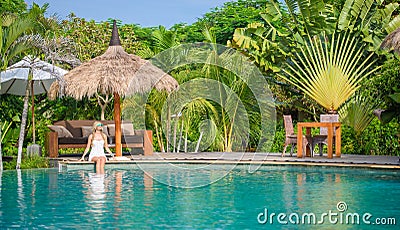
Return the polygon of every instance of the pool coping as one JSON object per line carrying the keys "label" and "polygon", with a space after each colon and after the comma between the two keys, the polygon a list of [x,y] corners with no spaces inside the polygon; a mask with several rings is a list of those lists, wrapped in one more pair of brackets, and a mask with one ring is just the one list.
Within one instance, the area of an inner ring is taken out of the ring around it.
{"label": "pool coping", "polygon": [[[212,152],[206,153],[155,153],[151,156],[135,155],[128,157],[122,158],[122,160],[108,160],[105,167],[114,167],[122,165],[155,164],[214,164],[219,165],[223,164],[252,165],[287,165],[308,166],[343,167],[371,168],[376,169],[400,169],[399,157],[395,156],[388,156],[344,155],[340,158],[329,159],[325,156],[298,158],[294,156],[290,157],[289,156],[281,157],[279,153],[234,153]],[[53,160],[52,166],[60,169],[64,168],[66,169],[70,168],[77,169],[90,167],[94,162],[79,161],[79,158],[58,158]]]}

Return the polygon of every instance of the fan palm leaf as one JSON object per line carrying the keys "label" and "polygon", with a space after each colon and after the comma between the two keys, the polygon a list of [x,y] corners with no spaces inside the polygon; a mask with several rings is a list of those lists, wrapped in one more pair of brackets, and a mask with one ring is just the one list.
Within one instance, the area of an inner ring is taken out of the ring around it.
{"label": "fan palm leaf", "polygon": [[376,107],[377,102],[370,100],[372,99],[366,98],[361,96],[356,93],[353,97],[348,100],[338,111],[341,121],[345,124],[353,128],[357,135],[360,135],[370,123],[374,118],[373,112]]}
{"label": "fan palm leaf", "polygon": [[304,93],[314,100],[329,111],[336,111],[345,101],[349,99],[360,86],[359,84],[361,80],[370,75],[380,67],[370,68],[375,61],[371,60],[373,53],[363,56],[364,48],[359,45],[357,40],[349,34],[342,36],[333,34],[331,38],[330,42],[324,40],[325,36],[322,37],[316,36],[305,43],[305,48],[300,48],[301,52],[296,54],[296,57],[291,59],[292,64],[288,64],[284,71],[285,75],[280,74],[281,77],[300,89]]}

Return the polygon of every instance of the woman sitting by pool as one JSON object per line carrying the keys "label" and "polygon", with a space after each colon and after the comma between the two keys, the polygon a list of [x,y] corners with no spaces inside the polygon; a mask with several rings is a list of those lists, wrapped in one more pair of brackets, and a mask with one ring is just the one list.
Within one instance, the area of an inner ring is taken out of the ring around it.
{"label": "woman sitting by pool", "polygon": [[104,174],[104,168],[106,160],[104,149],[105,148],[108,153],[112,154],[112,153],[108,146],[107,141],[107,137],[103,132],[103,124],[100,122],[96,121],[93,125],[93,133],[89,135],[88,140],[87,146],[81,159],[79,160],[83,161],[85,156],[91,147],[91,151],[89,155],[89,161],[92,161],[96,163],[96,173],[103,174]]}

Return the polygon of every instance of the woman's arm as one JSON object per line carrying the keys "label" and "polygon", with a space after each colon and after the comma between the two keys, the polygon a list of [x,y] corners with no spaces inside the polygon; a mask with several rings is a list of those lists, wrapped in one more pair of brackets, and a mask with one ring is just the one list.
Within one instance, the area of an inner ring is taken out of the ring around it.
{"label": "woman's arm", "polygon": [[89,150],[91,146],[92,139],[92,135],[94,134],[90,134],[88,138],[88,142],[85,150],[80,160],[83,161],[85,156]]}

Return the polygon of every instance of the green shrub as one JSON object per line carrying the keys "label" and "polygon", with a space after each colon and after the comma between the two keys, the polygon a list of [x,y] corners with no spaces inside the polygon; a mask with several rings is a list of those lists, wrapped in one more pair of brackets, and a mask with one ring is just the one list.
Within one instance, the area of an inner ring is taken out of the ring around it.
{"label": "green shrub", "polygon": [[285,131],[283,125],[284,124],[279,124],[281,125],[277,125],[275,135],[274,141],[271,147],[270,153],[271,152],[276,153],[280,153],[283,151],[283,147],[285,142]]}
{"label": "green shrub", "polygon": [[361,135],[357,136],[352,128],[343,125],[342,132],[342,153],[347,154],[375,155],[388,155],[399,156],[400,154],[399,132],[400,128],[398,121],[394,120],[386,125],[382,125],[378,120],[379,119],[374,119]]}
{"label": "green shrub", "polygon": [[[49,161],[47,158],[39,156],[35,156],[27,157],[29,156],[24,156],[21,162],[21,169],[41,168],[48,168],[49,166]],[[4,162],[4,166],[3,164],[4,169],[8,170],[12,170],[16,168],[16,164],[17,158],[14,158],[12,161],[8,162]]]}

